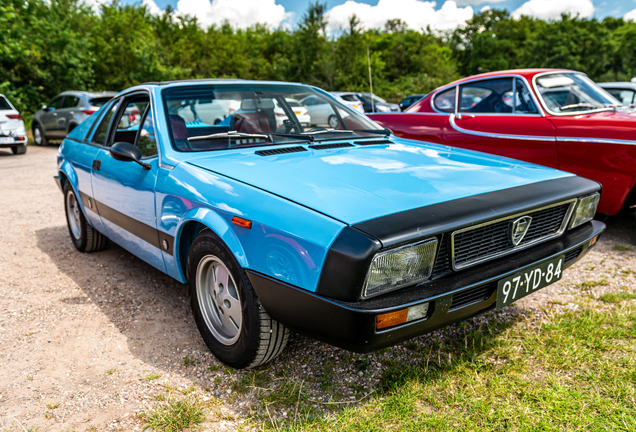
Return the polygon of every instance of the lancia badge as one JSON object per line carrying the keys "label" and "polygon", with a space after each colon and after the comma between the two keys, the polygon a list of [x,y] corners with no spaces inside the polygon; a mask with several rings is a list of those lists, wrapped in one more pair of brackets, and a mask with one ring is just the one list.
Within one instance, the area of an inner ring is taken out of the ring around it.
{"label": "lancia badge", "polygon": [[512,222],[512,226],[510,240],[514,246],[518,246],[525,236],[531,224],[532,218],[529,216],[524,216]]}

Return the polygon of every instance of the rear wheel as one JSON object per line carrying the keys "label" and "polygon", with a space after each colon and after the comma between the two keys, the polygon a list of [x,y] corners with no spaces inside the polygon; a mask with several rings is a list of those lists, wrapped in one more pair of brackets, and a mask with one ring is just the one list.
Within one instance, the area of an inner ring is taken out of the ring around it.
{"label": "rear wheel", "polygon": [[41,126],[37,123],[33,128],[33,135],[36,145],[40,146],[47,145],[48,141]]}
{"label": "rear wheel", "polygon": [[75,247],[82,252],[92,252],[101,250],[106,248],[108,244],[108,238],[96,230],[87,223],[74,190],[68,181],[64,185],[65,207],[68,228],[71,239]]}
{"label": "rear wheel", "polygon": [[335,115],[331,115],[328,119],[328,123],[330,127],[335,129],[336,128],[339,126],[339,122],[336,116]]}
{"label": "rear wheel", "polygon": [[205,229],[198,234],[193,243],[189,253],[187,271],[190,288],[192,309],[196,323],[204,341],[215,356],[225,364],[238,369],[255,367],[270,361],[280,354],[287,344],[290,332],[286,327],[271,318],[264,309],[255,293],[245,272],[239,265],[231,252],[211,230]]}
{"label": "rear wheel", "polygon": [[11,150],[14,155],[23,154],[25,154],[27,149],[27,147],[25,143],[24,145],[14,146],[11,147]]}

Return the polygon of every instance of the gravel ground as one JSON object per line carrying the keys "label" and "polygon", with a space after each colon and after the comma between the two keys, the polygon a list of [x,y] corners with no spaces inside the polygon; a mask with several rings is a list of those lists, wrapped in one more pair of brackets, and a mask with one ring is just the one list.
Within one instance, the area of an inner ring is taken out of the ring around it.
{"label": "gravel ground", "polygon": [[[69,240],[63,211],[63,198],[54,181],[57,146],[29,148],[25,156],[12,156],[9,151],[0,150],[0,181],[3,199],[0,211],[0,401],[0,431],[25,431],[37,428],[41,431],[82,431],[141,430],[144,425],[138,414],[158,405],[157,399],[169,394],[195,398],[205,406],[206,418],[202,430],[259,429],[263,420],[280,421],[295,415],[289,404],[259,403],[302,393],[304,403],[324,412],[362,400],[377,389],[386,358],[417,362],[423,357],[413,354],[410,347],[453,338],[459,331],[458,325],[370,355],[356,355],[295,334],[281,358],[255,372],[238,372],[225,368],[205,348],[192,318],[186,288],[115,245],[100,253],[83,254],[76,251]],[[474,319],[474,326],[488,320],[504,319],[535,309],[576,309],[582,294],[592,297],[634,285],[636,222],[633,216],[625,215],[608,219],[608,231],[595,249],[564,274],[563,280],[503,310]],[[292,391],[283,384],[294,384]]]}

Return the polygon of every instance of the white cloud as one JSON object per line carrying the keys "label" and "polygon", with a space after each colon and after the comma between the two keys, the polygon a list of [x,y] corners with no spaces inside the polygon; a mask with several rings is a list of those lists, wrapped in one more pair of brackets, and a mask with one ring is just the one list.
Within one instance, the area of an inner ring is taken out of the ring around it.
{"label": "white cloud", "polygon": [[328,11],[327,16],[330,29],[347,28],[349,24],[349,19],[354,13],[366,28],[382,28],[388,19],[400,19],[406,23],[409,28],[418,30],[429,25],[436,29],[451,29],[463,24],[473,16],[473,9],[469,6],[462,8],[457,6],[456,2],[451,0],[445,1],[440,10],[435,10],[436,2],[419,0],[379,0],[375,6],[349,0],[343,4],[334,7]]}
{"label": "white cloud", "polygon": [[626,13],[623,18],[627,21],[636,21],[636,9]]}
{"label": "white cloud", "polygon": [[457,5],[461,6],[470,5],[477,5],[485,3],[490,3],[490,4],[494,3],[498,3],[503,2],[508,0],[455,0],[457,4]]}
{"label": "white cloud", "polygon": [[258,23],[266,24],[270,27],[276,27],[286,23],[293,17],[293,13],[285,11],[284,6],[276,4],[274,0],[178,0],[175,12],[179,15],[189,15],[197,18],[203,27],[207,27],[213,24],[219,25],[227,20],[231,25],[241,28],[246,28]]}
{"label": "white cloud", "polygon": [[484,12],[491,10],[491,6],[487,5],[485,7],[484,5],[480,11],[481,12],[483,13]]}
{"label": "white cloud", "polygon": [[142,5],[146,6],[149,13],[153,15],[157,15],[161,14],[161,10],[154,0],[143,0]]}
{"label": "white cloud", "polygon": [[96,13],[100,13],[100,6],[102,5],[106,5],[108,2],[108,0],[83,0],[86,5],[91,7]]}
{"label": "white cloud", "polygon": [[523,4],[512,13],[513,18],[518,18],[523,15],[530,16],[546,20],[560,18],[562,13],[568,13],[574,15],[578,15],[583,18],[591,17],[595,10],[592,0],[530,0]]}

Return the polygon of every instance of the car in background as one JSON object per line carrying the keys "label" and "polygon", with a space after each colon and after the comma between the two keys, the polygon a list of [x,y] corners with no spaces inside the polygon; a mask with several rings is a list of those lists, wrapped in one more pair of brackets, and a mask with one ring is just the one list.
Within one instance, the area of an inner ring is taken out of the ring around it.
{"label": "car in background", "polygon": [[310,95],[306,96],[299,101],[302,106],[306,109],[310,117],[310,126],[336,128],[340,124],[336,113],[332,106],[331,102],[325,98],[319,97],[311,93]]}
{"label": "car in background", "polygon": [[362,92],[357,94],[359,99],[363,104],[364,113],[383,112],[400,112],[400,107],[396,104],[388,102],[378,96],[374,94]]}
{"label": "car in background", "polygon": [[93,114],[116,94],[115,92],[100,92],[66,91],[57,96],[35,113],[32,124],[32,129],[34,140],[37,145],[47,145],[49,139],[62,139],[71,131],[80,124],[88,117]]}
{"label": "car in background", "polygon": [[405,110],[421,99],[427,95],[425,94],[413,94],[415,95],[410,95],[406,97],[398,103],[398,105],[403,112]]}
{"label": "car in background", "polygon": [[624,105],[628,107],[634,107],[636,103],[636,77],[630,82],[608,82],[598,83],[598,85],[604,89],[615,98]]}
{"label": "car in background", "polygon": [[[298,100],[291,98],[286,98],[287,103],[294,113],[299,122],[303,127],[310,126],[311,122],[311,117],[307,108],[301,104]],[[287,116],[282,107],[277,105],[274,111],[276,115],[280,120]]]}
{"label": "car in background", "polygon": [[364,113],[364,109],[363,104],[357,94],[358,93],[346,92],[330,92],[335,98],[337,100],[342,103],[351,107],[359,112]]}
{"label": "car in background", "polygon": [[370,114],[372,119],[401,137],[465,148],[509,157],[563,170],[598,181],[603,187],[603,195],[598,209],[600,213],[615,214],[636,204],[636,112],[624,106],[609,93],[580,72],[561,69],[521,69],[486,73],[462,79],[439,88],[415,104],[405,112],[397,115]]}
{"label": "car in background", "polygon": [[10,148],[13,154],[22,154],[26,153],[27,147],[27,139],[25,126],[22,118],[20,114],[4,95],[0,94],[0,148]]}
{"label": "car in background", "polygon": [[[193,316],[204,342],[218,359],[234,368],[252,368],[273,360],[285,348],[291,329],[356,352],[374,351],[509,304],[561,279],[564,270],[585,255],[605,229],[604,223],[592,220],[600,194],[600,184],[556,169],[444,146],[401,139],[318,88],[301,84],[227,80],[195,80],[144,84],[125,90],[69,134],[58,150],[57,181],[62,191],[70,240],[81,253],[107,248],[109,239],[180,282],[189,284]],[[238,108],[219,123],[190,122],[170,108],[183,106],[196,99],[200,108],[217,100],[234,101]],[[302,125],[288,100],[311,100],[314,106],[329,108],[330,128]],[[141,112],[141,123],[131,128],[120,120],[133,108]],[[286,116],[278,122],[277,106]]]}

